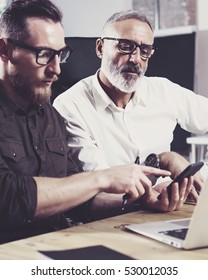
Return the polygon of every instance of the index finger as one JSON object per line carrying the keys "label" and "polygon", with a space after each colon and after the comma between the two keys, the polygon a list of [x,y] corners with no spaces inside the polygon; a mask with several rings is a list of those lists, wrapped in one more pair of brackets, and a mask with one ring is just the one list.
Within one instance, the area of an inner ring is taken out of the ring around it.
{"label": "index finger", "polygon": [[157,176],[170,176],[171,174],[171,172],[163,169],[155,168],[153,167],[140,165],[141,170],[143,171],[145,175],[152,175],[150,174]]}

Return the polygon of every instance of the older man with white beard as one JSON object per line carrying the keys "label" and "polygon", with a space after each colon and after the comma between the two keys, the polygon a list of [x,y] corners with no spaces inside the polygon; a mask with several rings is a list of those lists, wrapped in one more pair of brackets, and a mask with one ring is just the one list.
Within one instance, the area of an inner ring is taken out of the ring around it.
{"label": "older man with white beard", "polygon": [[178,85],[164,78],[144,76],[147,69],[149,60],[154,53],[154,36],[152,28],[147,18],[135,11],[122,11],[111,16],[104,25],[101,38],[96,40],[96,52],[101,61],[101,67],[96,74],[82,80],[56,98],[53,105],[65,119],[68,130],[71,136],[69,144],[73,158],[81,171],[96,170],[122,164],[133,163],[138,156],[142,164],[151,153],[152,162],[156,162],[160,159],[161,165],[171,171],[174,178],[188,163],[183,158],[173,152],[169,154],[168,167],[159,154],[170,150],[170,145],[173,139],[173,132],[178,122],[185,130],[195,133],[207,133],[208,127],[208,103],[208,99]]}

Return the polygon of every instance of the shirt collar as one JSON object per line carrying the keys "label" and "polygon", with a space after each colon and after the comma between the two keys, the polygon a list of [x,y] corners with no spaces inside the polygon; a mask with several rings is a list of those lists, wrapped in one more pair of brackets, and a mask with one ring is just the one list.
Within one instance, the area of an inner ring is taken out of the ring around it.
{"label": "shirt collar", "polygon": [[103,89],[100,84],[98,78],[98,74],[100,70],[98,70],[94,76],[93,79],[93,85],[95,89],[96,90],[92,92],[95,102],[96,109],[102,111],[104,111],[108,106],[112,106],[114,105],[116,107],[112,100],[109,97]]}

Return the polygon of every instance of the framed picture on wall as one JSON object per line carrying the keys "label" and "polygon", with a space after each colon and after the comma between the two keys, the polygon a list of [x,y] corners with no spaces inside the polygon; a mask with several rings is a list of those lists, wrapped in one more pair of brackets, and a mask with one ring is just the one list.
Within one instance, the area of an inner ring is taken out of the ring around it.
{"label": "framed picture on wall", "polygon": [[0,16],[1,14],[7,6],[8,4],[12,2],[12,0],[0,0]]}

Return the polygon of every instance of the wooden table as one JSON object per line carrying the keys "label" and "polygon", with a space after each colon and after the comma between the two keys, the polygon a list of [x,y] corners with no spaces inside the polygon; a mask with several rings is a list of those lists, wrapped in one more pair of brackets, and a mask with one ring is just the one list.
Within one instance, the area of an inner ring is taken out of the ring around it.
{"label": "wooden table", "polygon": [[184,205],[180,211],[176,211],[169,213],[152,213],[145,211],[140,211],[122,215],[102,220],[71,228],[47,234],[45,234],[0,245],[0,259],[8,260],[9,259],[28,259],[30,260],[39,258],[38,250],[57,250],[72,249],[96,245],[103,245],[130,256],[136,259],[151,260],[171,259],[180,260],[185,259],[187,260],[208,259],[208,248],[198,249],[186,251],[172,247],[131,232],[129,232],[123,229],[123,225],[131,223],[139,223],[153,221],[174,219],[190,217],[194,206],[188,205]]}

